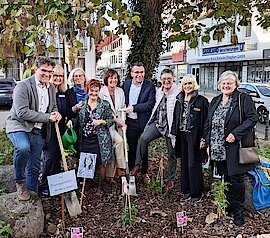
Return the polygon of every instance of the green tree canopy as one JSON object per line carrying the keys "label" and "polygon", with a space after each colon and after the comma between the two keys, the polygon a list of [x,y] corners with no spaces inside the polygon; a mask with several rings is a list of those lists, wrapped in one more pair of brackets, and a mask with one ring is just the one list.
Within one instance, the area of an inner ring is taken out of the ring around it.
{"label": "green tree canopy", "polygon": [[131,12],[127,9],[127,5],[122,3],[121,0],[36,0],[0,0],[0,68],[7,68],[9,63],[9,59],[13,57],[19,58],[21,62],[26,62],[30,59],[39,55],[43,55],[47,51],[54,52],[56,49],[56,43],[55,39],[58,39],[61,43],[64,39],[69,45],[71,50],[75,50],[80,47],[83,47],[79,37],[93,37],[96,43],[100,41],[102,36],[101,32],[109,33],[103,30],[111,24],[106,16],[110,16],[114,20],[118,21],[117,34],[126,33],[131,34],[133,28],[136,24],[139,25],[139,17],[137,13]]}

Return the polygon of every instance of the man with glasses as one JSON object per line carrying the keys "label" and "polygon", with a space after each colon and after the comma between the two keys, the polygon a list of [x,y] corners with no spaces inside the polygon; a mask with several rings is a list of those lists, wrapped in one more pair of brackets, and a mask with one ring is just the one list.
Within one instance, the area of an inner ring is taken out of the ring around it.
{"label": "man with glasses", "polygon": [[[135,164],[137,147],[138,141],[151,115],[152,110],[155,104],[155,87],[153,83],[149,81],[144,79],[145,73],[145,69],[142,63],[139,62],[134,64],[131,68],[131,75],[132,79],[125,81],[123,85],[123,89],[125,93],[125,99],[126,107],[125,111],[127,114],[126,120],[127,128],[127,140],[129,148],[128,155],[128,165],[130,170],[134,169]],[[141,169],[142,177],[145,184],[149,183],[149,178],[147,174],[148,166],[148,155],[146,152],[144,161]]]}
{"label": "man with glasses", "polygon": [[168,179],[166,187],[164,192],[167,192],[174,187],[174,179],[177,162],[176,157],[175,151],[174,147],[175,139],[171,137],[170,133],[172,125],[173,119],[173,115],[176,98],[179,92],[178,86],[174,84],[174,79],[173,72],[170,68],[166,68],[161,72],[161,76],[160,80],[162,85],[156,92],[156,102],[150,118],[144,131],[140,137],[137,148],[135,167],[131,172],[130,175],[136,175],[140,171],[143,164],[148,162],[146,155],[148,150],[148,146],[150,142],[156,139],[164,136],[166,140],[168,151]]}
{"label": "man with glasses", "polygon": [[50,138],[50,122],[57,122],[61,120],[61,115],[57,110],[55,91],[54,87],[49,83],[55,64],[51,59],[41,56],[36,59],[35,64],[35,74],[31,77],[21,82],[15,87],[14,94],[13,105],[6,122],[6,130],[8,137],[15,147],[14,158],[14,170],[17,193],[19,200],[26,201],[30,199],[30,194],[28,190],[38,192],[38,180],[40,168],[40,157],[45,140],[48,141]]}

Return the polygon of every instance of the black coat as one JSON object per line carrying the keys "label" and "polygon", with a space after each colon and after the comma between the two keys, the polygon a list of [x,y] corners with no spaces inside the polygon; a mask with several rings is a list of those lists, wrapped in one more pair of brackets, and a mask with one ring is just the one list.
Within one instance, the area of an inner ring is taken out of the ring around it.
{"label": "black coat", "polygon": [[[235,136],[236,140],[232,143],[225,142],[226,154],[226,158],[228,170],[228,175],[230,176],[244,173],[254,168],[257,164],[251,164],[243,165],[239,164],[239,141],[242,140],[243,147],[247,147],[254,146],[254,127],[257,122],[257,115],[254,103],[251,97],[245,93],[241,93],[241,99],[242,123],[240,124],[239,104],[238,100],[240,92],[237,90],[235,90],[232,96],[232,100],[231,107],[226,116],[224,130],[225,138],[231,133]],[[212,119],[214,112],[220,103],[222,99],[222,94],[212,99],[209,108],[208,116],[205,128],[206,138],[206,143],[209,144],[211,135]],[[211,143],[209,146],[211,151]]]}
{"label": "black coat", "polygon": [[[195,156],[196,160],[205,160],[207,156],[206,153],[206,149],[200,149],[200,142],[203,137],[204,125],[207,117],[208,107],[209,104],[207,99],[202,95],[198,95],[198,91],[194,91],[194,92],[189,102],[189,112],[187,118],[187,129],[190,131],[192,139],[192,145],[195,152]],[[176,149],[177,157],[180,157],[180,143],[178,135],[180,126],[180,121],[184,106],[184,97],[185,97],[183,92],[178,94],[176,103],[175,105],[173,121],[171,132],[171,134],[177,136],[176,142]]]}
{"label": "black coat", "polygon": [[78,113],[74,113],[71,108],[77,104],[76,92],[75,94],[74,89],[73,87],[66,90],[66,97],[67,113],[67,119],[69,120],[73,118],[76,118],[78,115]]}

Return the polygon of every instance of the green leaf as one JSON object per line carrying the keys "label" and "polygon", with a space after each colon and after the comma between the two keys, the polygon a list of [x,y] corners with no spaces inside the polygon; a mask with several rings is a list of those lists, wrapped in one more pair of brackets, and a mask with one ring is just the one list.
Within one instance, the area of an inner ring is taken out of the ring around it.
{"label": "green leaf", "polygon": [[17,17],[19,17],[22,13],[22,9],[19,9],[15,15]]}
{"label": "green leaf", "polygon": [[52,45],[51,45],[47,48],[49,52],[55,52],[56,51],[56,47]]}
{"label": "green leaf", "polygon": [[14,30],[18,32],[22,31],[21,30],[20,24],[18,22],[14,22],[13,25]]}
{"label": "green leaf", "polygon": [[10,25],[11,21],[10,19],[7,19],[5,23],[6,25]]}
{"label": "green leaf", "polygon": [[197,40],[193,40],[190,44],[189,42],[189,46],[192,48],[196,48],[198,45],[198,41]]}
{"label": "green leaf", "polygon": [[67,11],[69,7],[69,5],[67,4],[62,4],[60,8],[63,12]]}
{"label": "green leaf", "polygon": [[73,40],[73,45],[79,47],[83,47],[83,43],[77,40]]}
{"label": "green leaf", "polygon": [[210,36],[208,35],[206,35],[202,37],[202,41],[208,43],[210,40]]}

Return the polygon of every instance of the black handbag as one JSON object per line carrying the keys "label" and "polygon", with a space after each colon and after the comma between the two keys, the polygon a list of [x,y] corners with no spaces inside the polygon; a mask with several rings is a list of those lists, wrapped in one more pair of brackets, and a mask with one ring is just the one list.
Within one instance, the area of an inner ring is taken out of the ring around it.
{"label": "black handbag", "polygon": [[[239,148],[239,164],[247,164],[256,163],[260,162],[258,152],[258,147],[254,146],[255,147],[242,147],[242,143],[240,139],[239,143],[240,147]],[[240,92],[239,99],[239,107],[240,121],[240,125],[242,122],[242,117],[241,108],[240,97],[241,93]]]}

